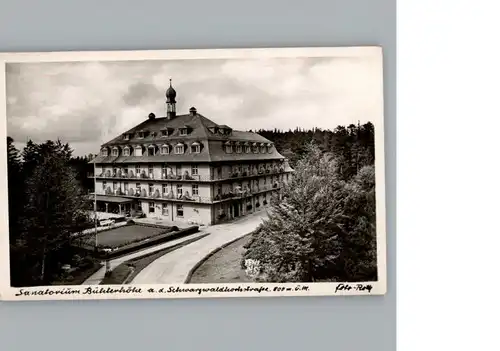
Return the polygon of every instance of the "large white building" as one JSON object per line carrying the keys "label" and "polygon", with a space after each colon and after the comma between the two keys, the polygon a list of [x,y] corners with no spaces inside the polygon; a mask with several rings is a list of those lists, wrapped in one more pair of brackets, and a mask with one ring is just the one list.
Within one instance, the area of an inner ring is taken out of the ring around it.
{"label": "large white building", "polygon": [[209,225],[250,213],[270,203],[272,193],[278,191],[283,183],[287,181],[292,171],[284,157],[278,152],[272,142],[255,133],[234,130],[226,125],[220,125],[203,116],[192,106],[188,114],[176,115],[176,93],[171,84],[166,93],[166,117],[157,117],[151,113],[143,122],[101,146],[100,154],[91,162],[95,162],[96,194],[98,210],[118,213],[143,212],[146,216],[175,222],[185,222]]}

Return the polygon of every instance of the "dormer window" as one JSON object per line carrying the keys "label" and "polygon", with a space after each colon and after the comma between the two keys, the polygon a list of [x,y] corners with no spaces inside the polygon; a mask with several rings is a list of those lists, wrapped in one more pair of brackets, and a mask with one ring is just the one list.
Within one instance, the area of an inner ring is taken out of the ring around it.
{"label": "dormer window", "polygon": [[232,146],[230,142],[229,141],[224,144],[225,145],[225,149],[226,153],[232,153]]}
{"label": "dormer window", "polygon": [[212,127],[210,127],[208,128],[211,133],[216,134],[218,132],[218,128],[214,126]]}
{"label": "dormer window", "polygon": [[101,151],[102,156],[107,157],[108,155],[108,150],[107,148],[103,148]]}
{"label": "dormer window", "polygon": [[225,133],[225,129],[223,128],[219,128],[218,131],[220,135],[224,135]]}
{"label": "dormer window", "polygon": [[253,153],[258,153],[259,151],[259,147],[257,143],[253,143],[252,147],[253,149]]}
{"label": "dormer window", "polygon": [[118,147],[113,147],[112,152],[112,156],[117,157],[119,155],[119,151]]}
{"label": "dormer window", "polygon": [[272,144],[270,143],[267,144],[267,149],[268,153],[272,153]]}
{"label": "dormer window", "polygon": [[242,147],[240,143],[237,143],[236,148],[236,153],[242,153]]}
{"label": "dormer window", "polygon": [[194,142],[191,146],[191,152],[194,153],[200,153],[200,145],[201,147],[200,143],[196,142]]}
{"label": "dormer window", "polygon": [[163,137],[167,137],[168,135],[168,130],[165,129],[161,131],[162,138]]}
{"label": "dormer window", "polygon": [[266,153],[266,144],[262,143],[260,145],[260,149],[261,153]]}
{"label": "dormer window", "polygon": [[186,126],[183,126],[179,128],[180,134],[181,136],[185,136],[188,135],[189,131],[189,126],[185,125]]}
{"label": "dormer window", "polygon": [[249,143],[245,143],[245,153],[249,153],[251,152],[251,148]]}
{"label": "dormer window", "polygon": [[130,139],[130,135],[127,133],[128,134],[124,134],[123,137],[124,140],[129,140]]}
{"label": "dormer window", "polygon": [[127,146],[126,146],[123,151],[123,156],[130,156],[130,148]]}
{"label": "dormer window", "polygon": [[178,154],[183,154],[184,152],[184,146],[185,148],[184,144],[180,143],[178,143],[175,147],[175,153]]}
{"label": "dormer window", "polygon": [[134,156],[142,156],[143,151],[141,146],[136,146],[134,150]]}
{"label": "dormer window", "polygon": [[142,131],[141,131],[139,132],[138,133],[138,137],[139,139],[143,139],[144,138],[144,134],[146,134]]}
{"label": "dormer window", "polygon": [[169,154],[169,145],[165,144],[163,146],[162,144],[161,150],[161,154]]}
{"label": "dormer window", "polygon": [[156,132],[152,131],[151,134],[152,137],[155,137],[156,136]]}
{"label": "dormer window", "polygon": [[148,147],[148,156],[155,156],[156,152],[156,147],[155,145],[151,145],[149,146]]}

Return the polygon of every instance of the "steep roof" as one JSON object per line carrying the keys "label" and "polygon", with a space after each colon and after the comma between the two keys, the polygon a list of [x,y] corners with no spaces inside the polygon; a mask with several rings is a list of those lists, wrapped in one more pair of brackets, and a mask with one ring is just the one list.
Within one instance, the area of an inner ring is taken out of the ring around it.
{"label": "steep roof", "polygon": [[[128,145],[133,146],[138,145],[145,146],[153,144],[159,147],[165,144],[175,146],[179,141],[188,145],[194,142],[199,142],[201,146],[199,153],[190,153],[189,150],[183,154],[158,154],[154,156],[143,155],[139,156],[124,156],[121,152],[119,156],[98,156],[91,162],[100,163],[131,163],[176,162],[204,162],[284,159],[273,146],[270,153],[226,153],[222,144],[227,141],[248,143],[270,143],[272,142],[257,133],[232,130],[228,136],[212,132],[208,129],[214,127],[229,129],[227,125],[219,125],[202,115],[197,113],[180,115],[170,119],[164,117],[148,119],[102,145],[102,147],[123,146]],[[186,127],[190,129],[187,135],[181,135],[180,129]],[[169,136],[163,136],[162,131],[169,129]],[[143,138],[139,138],[138,133],[142,131],[146,133]],[[122,136],[126,134],[131,135],[128,140]]]}

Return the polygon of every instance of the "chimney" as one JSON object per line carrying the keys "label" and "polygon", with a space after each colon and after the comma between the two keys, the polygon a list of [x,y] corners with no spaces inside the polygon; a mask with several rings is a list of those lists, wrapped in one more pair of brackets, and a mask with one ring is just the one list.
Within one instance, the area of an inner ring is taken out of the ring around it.
{"label": "chimney", "polygon": [[155,118],[155,114],[154,113],[150,113],[148,116],[149,121],[150,120],[154,120]]}
{"label": "chimney", "polygon": [[189,110],[189,112],[191,116],[195,116],[197,113],[197,111],[195,107],[191,107]]}

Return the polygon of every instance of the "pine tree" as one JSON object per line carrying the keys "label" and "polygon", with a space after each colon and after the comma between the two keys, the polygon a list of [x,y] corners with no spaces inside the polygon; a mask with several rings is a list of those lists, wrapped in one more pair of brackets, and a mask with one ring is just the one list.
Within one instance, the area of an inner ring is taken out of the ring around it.
{"label": "pine tree", "polygon": [[261,227],[245,257],[259,260],[264,268],[264,273],[268,281],[279,282],[295,281],[308,282],[329,279],[327,272],[332,271],[336,263],[336,259],[340,253],[338,234],[343,229],[338,226],[342,219],[340,190],[344,184],[336,178],[333,164],[321,151],[317,146],[309,144],[305,155],[297,164],[292,182],[284,187],[281,199],[273,199],[272,206],[268,218]]}
{"label": "pine tree", "polygon": [[71,156],[71,151],[68,145],[57,142],[50,141],[40,145],[33,144],[23,153],[31,163],[32,171],[26,180],[26,202],[21,223],[22,248],[24,248],[29,261],[27,268],[31,272],[34,283],[47,283],[51,277],[52,273],[56,271],[64,254],[64,248],[68,248],[71,234],[78,232],[85,227],[86,219],[86,199],[69,164]]}
{"label": "pine tree", "polygon": [[362,167],[354,177],[345,182],[339,174],[339,169],[328,153],[324,153],[314,144],[309,144],[303,157],[298,161],[290,184],[284,186],[280,198],[273,199],[268,218],[250,240],[243,261],[250,259],[260,261],[263,273],[262,278],[271,282],[358,281],[376,280],[377,274],[376,256],[375,195],[375,173],[373,165]]}

